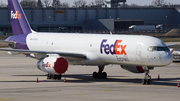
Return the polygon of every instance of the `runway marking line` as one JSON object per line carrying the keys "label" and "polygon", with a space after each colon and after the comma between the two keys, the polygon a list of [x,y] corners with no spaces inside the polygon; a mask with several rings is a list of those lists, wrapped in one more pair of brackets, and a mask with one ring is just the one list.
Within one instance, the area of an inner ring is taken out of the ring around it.
{"label": "runway marking line", "polygon": [[85,93],[83,94],[73,94],[76,95],[89,95],[91,93]]}
{"label": "runway marking line", "polygon": [[[100,85],[101,88],[106,89],[108,88],[101,86]],[[110,90],[105,90],[102,92],[108,92]]]}
{"label": "runway marking line", "polygon": [[106,90],[103,92],[108,92],[110,90]]}
{"label": "runway marking line", "polygon": [[0,100],[9,100],[11,99],[5,98],[0,98]]}

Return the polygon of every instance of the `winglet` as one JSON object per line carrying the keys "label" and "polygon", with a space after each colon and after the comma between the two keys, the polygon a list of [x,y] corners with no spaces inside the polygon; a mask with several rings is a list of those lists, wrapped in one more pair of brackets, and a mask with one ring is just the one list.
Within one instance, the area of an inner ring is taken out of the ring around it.
{"label": "winglet", "polygon": [[19,4],[18,0],[8,0],[9,10],[11,21],[11,23],[14,36],[15,35],[27,34],[32,33],[31,27],[30,26],[25,15],[23,10],[22,9],[21,5]]}

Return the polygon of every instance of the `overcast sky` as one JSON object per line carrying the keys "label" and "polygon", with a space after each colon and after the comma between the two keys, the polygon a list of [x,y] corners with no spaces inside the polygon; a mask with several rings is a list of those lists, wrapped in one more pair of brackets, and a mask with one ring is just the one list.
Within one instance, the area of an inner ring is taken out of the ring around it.
{"label": "overcast sky", "polygon": [[[150,5],[153,0],[127,0],[126,4],[127,3],[128,4],[132,4],[133,3],[139,5]],[[170,2],[174,4],[180,4],[180,0],[166,0],[164,1]],[[70,2],[68,3],[72,4],[74,0],[59,0],[62,2]],[[7,0],[0,0],[1,1],[5,3],[7,3]],[[84,0],[87,1],[89,3],[90,2],[95,0]],[[42,0],[42,1],[43,1],[44,0]]]}

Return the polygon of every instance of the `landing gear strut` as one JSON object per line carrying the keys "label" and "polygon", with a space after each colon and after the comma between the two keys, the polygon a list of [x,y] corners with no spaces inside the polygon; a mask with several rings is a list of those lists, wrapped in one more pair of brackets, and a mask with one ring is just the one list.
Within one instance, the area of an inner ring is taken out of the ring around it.
{"label": "landing gear strut", "polygon": [[56,79],[54,80],[58,79],[56,80],[61,80],[61,75],[54,75],[48,74],[47,77],[47,79]]}
{"label": "landing gear strut", "polygon": [[93,73],[93,78],[96,79],[106,79],[107,77],[107,73],[105,72],[103,72],[105,66],[98,66],[99,70],[98,73],[96,72]]}
{"label": "landing gear strut", "polygon": [[142,79],[142,85],[146,85],[145,84],[147,85],[152,83],[150,83],[151,79],[150,81],[149,71],[144,71],[146,72],[145,75],[144,79]]}

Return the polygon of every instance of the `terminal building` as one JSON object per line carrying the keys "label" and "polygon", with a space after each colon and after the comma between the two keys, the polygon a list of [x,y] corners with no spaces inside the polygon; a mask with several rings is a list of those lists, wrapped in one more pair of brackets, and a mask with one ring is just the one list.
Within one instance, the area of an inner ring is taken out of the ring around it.
{"label": "terminal building", "polygon": [[[108,4],[110,0],[107,0],[107,5],[110,7],[100,8],[56,8],[24,8],[24,11],[31,26],[33,30],[40,32],[61,32],[63,27],[64,28],[69,31],[81,32],[106,31],[127,31],[130,25],[158,25],[162,24],[164,27],[165,25],[168,30],[170,30],[174,28],[179,29],[180,27],[180,6],[177,6],[169,8],[128,8],[124,7],[118,8],[117,9],[115,1],[124,3],[125,4],[126,0],[111,0],[112,3],[109,6]],[[10,20],[10,16],[8,8],[0,8],[1,19],[0,20],[0,32],[3,32],[4,34],[8,33],[12,33]]]}

